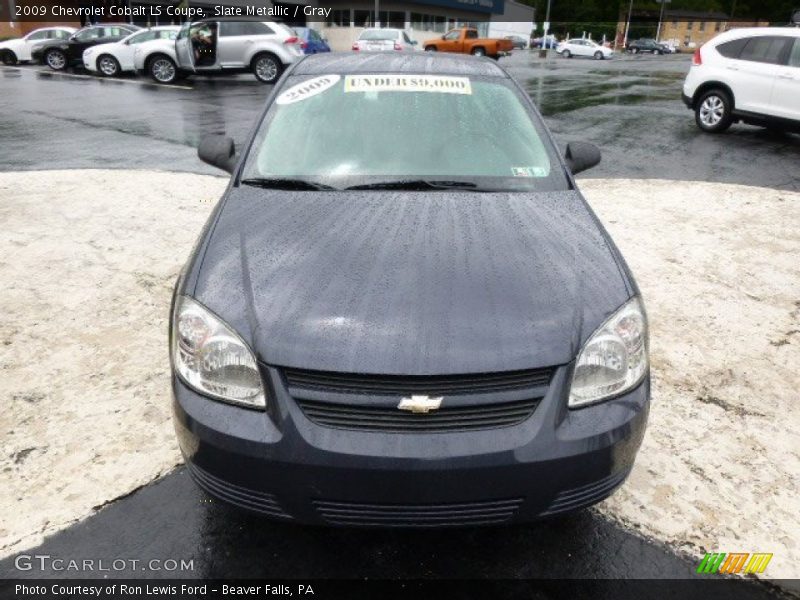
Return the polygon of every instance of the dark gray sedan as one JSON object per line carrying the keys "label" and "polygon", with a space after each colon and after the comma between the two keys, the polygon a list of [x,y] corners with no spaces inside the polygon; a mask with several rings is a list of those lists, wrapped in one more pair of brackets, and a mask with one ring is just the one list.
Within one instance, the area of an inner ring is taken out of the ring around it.
{"label": "dark gray sedan", "polygon": [[642,300],[627,265],[577,188],[573,174],[600,162],[599,150],[588,144],[571,142],[562,157],[529,97],[494,61],[451,55],[313,55],[291,67],[273,91],[253,133],[238,155],[231,139],[213,135],[200,142],[200,158],[233,174],[226,189],[177,283],[172,309],[171,350],[176,431],[191,475],[212,496],[275,518],[341,525],[438,527],[529,520],[589,506],[610,495],[629,474],[645,430],[650,398],[647,321]]}

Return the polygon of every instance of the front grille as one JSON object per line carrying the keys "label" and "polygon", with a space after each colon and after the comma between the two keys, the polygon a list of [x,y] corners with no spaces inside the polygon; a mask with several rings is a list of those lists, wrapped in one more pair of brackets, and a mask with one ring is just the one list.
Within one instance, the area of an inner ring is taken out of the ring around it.
{"label": "front grille", "polygon": [[500,524],[508,521],[516,514],[523,501],[522,497],[510,499],[444,504],[380,504],[319,500],[315,500],[313,504],[323,519],[329,524],[392,527],[436,527],[485,525]]}
{"label": "front grille", "polygon": [[298,399],[298,404],[309,419],[319,425],[336,428],[391,432],[441,432],[470,430],[508,426],[517,424],[530,417],[538,405],[539,399],[472,406],[443,407],[433,412],[422,414],[411,413],[392,408],[338,404]]}
{"label": "front grille", "polygon": [[290,388],[321,390],[330,392],[378,395],[400,395],[405,396],[416,393],[438,396],[491,393],[544,386],[549,383],[553,370],[549,368],[503,372],[459,375],[431,376],[370,375],[291,369],[284,369],[283,373]]}

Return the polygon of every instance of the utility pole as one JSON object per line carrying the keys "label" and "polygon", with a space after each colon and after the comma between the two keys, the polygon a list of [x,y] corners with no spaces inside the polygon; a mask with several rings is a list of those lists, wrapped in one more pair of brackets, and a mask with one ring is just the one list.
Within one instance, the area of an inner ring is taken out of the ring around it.
{"label": "utility pole", "polygon": [[627,48],[627,44],[630,27],[631,19],[632,14],[633,0],[630,0],[628,15],[626,24],[623,44],[623,48]]}
{"label": "utility pole", "polygon": [[379,0],[375,0],[375,4],[374,9],[375,13],[374,18],[374,27],[379,28],[380,28],[379,7]]}
{"label": "utility pole", "polygon": [[668,0],[661,0],[661,8],[660,12],[658,25],[657,29],[656,42],[660,42],[660,34],[663,20],[664,10],[665,5]]}
{"label": "utility pole", "polygon": [[545,21],[543,25],[543,31],[542,46],[539,54],[540,58],[546,58],[547,54],[548,44],[549,46],[548,34],[550,26],[550,20],[551,0],[547,0],[546,12]]}

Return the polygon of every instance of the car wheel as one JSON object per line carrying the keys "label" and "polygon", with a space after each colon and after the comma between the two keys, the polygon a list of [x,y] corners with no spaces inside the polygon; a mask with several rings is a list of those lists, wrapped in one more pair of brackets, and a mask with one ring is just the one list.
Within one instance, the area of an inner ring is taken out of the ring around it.
{"label": "car wheel", "polygon": [[277,81],[281,74],[283,66],[279,59],[275,55],[265,53],[257,55],[252,61],[251,67],[256,79],[263,83],[271,84]]}
{"label": "car wheel", "polygon": [[701,130],[711,133],[718,133],[726,130],[731,124],[733,120],[732,113],[733,102],[726,92],[718,89],[714,89],[706,92],[699,98],[695,106],[696,123]]}
{"label": "car wheel", "polygon": [[598,60],[602,60],[603,59],[603,55],[601,51],[597,51],[594,55],[594,59]]}
{"label": "car wheel", "polygon": [[431,45],[427,46],[423,49],[427,52],[436,52],[437,50],[438,49],[434,46]]}
{"label": "car wheel", "polygon": [[477,56],[485,56],[486,54],[485,49],[480,47],[476,48],[474,48],[471,52],[472,55]]}
{"label": "car wheel", "polygon": [[96,66],[99,73],[106,77],[115,77],[119,75],[121,70],[119,63],[113,56],[107,55],[101,55],[97,60]]}
{"label": "car wheel", "polygon": [[562,57],[565,58],[571,58],[571,54],[570,51],[565,49],[565,50],[562,51]]}
{"label": "car wheel", "polygon": [[12,66],[17,64],[18,60],[16,54],[10,50],[6,50],[0,55],[0,59],[4,65]]}
{"label": "car wheel", "polygon": [[632,48],[631,51],[633,54],[637,54],[639,51],[639,49],[637,48]]}
{"label": "car wheel", "polygon": [[169,84],[177,80],[178,76],[177,66],[173,60],[167,56],[163,55],[157,55],[150,58],[148,62],[148,71],[151,78],[158,83]]}
{"label": "car wheel", "polygon": [[65,53],[59,49],[48,50],[44,58],[46,64],[52,69],[58,71],[64,70],[67,65],[67,58]]}

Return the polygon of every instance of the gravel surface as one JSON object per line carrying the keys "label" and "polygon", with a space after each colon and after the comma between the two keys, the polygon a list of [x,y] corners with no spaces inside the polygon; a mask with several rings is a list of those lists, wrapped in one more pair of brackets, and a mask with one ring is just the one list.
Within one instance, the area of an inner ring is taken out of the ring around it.
{"label": "gravel surface", "polygon": [[[800,470],[800,404],[800,262],[800,193],[732,185],[638,180],[585,180],[580,184],[626,257],[642,289],[651,320],[654,397],[649,429],[630,481],[598,510],[611,518],[688,551],[774,552],[766,577],[799,577],[800,497],[796,475]],[[0,362],[4,410],[0,416],[3,450],[0,460],[4,483],[0,497],[0,557],[19,551],[167,472],[180,461],[170,419],[166,330],[171,287],[208,213],[224,187],[225,179],[187,174],[87,170],[0,174],[0,278],[6,285],[0,300]]]}

